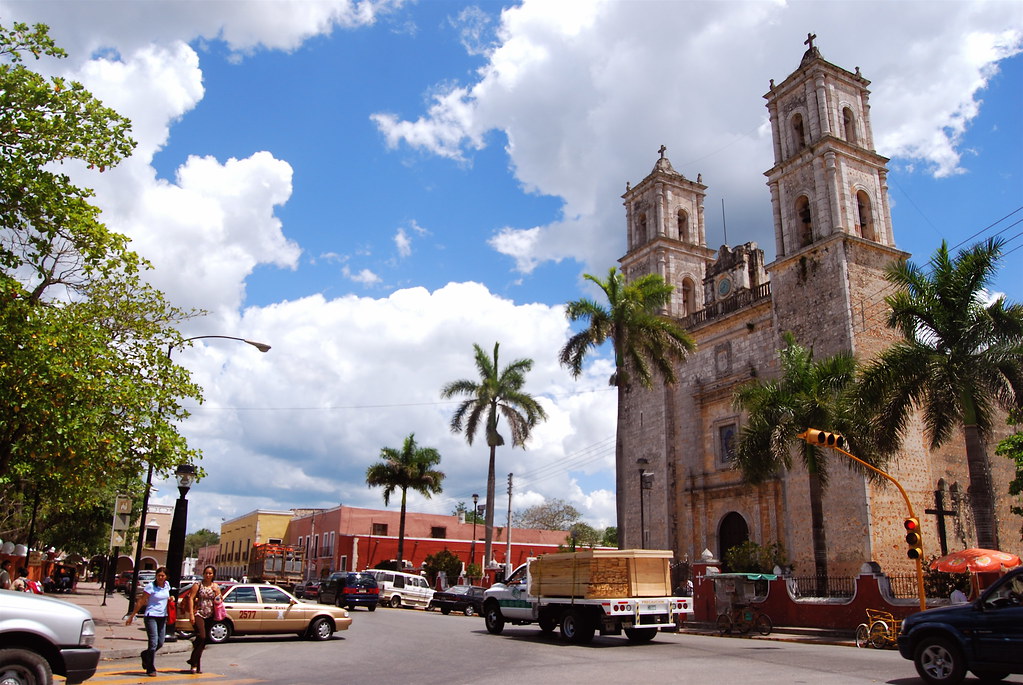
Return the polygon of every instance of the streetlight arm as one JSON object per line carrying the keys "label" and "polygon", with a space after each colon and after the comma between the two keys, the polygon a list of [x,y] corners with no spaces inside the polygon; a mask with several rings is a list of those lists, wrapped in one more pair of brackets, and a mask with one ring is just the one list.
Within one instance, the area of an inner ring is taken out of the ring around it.
{"label": "streetlight arm", "polygon": [[267,344],[235,336],[219,335],[201,335],[199,336],[194,336],[184,339],[177,343],[168,345],[168,351],[167,355],[169,359],[173,348],[178,347],[188,342],[200,339],[207,339],[214,338],[234,340],[243,342],[254,347],[262,353],[268,352],[272,347]]}

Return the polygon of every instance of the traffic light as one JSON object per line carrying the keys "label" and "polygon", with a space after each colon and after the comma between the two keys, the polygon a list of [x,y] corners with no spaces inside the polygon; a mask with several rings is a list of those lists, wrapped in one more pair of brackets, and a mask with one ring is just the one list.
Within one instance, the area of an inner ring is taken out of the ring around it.
{"label": "traffic light", "polygon": [[809,444],[816,445],[823,447],[844,448],[845,444],[845,438],[840,434],[809,428],[798,436]]}
{"label": "traffic light", "polygon": [[906,542],[908,546],[907,553],[908,558],[915,560],[921,559],[923,555],[922,546],[922,539],[920,529],[920,524],[918,518],[912,517],[907,517],[904,522],[904,526],[906,530]]}

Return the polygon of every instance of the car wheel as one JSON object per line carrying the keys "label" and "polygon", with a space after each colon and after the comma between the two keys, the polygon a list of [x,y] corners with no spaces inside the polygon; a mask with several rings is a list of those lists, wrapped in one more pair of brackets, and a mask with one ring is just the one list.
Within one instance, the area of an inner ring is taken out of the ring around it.
{"label": "car wheel", "polygon": [[308,630],[308,634],[311,639],[320,641],[329,639],[333,635],[334,629],[329,619],[321,616],[315,619],[311,624]]}
{"label": "car wheel", "polygon": [[219,644],[228,640],[231,635],[231,626],[225,621],[215,621],[208,627],[208,641],[215,644]]}
{"label": "car wheel", "polygon": [[0,653],[0,682],[13,685],[48,685],[53,682],[51,669],[47,661],[41,656],[31,651],[20,649],[2,649]]}
{"label": "car wheel", "polygon": [[629,641],[635,643],[643,643],[651,641],[656,636],[657,628],[625,628],[624,631]]}
{"label": "car wheel", "polygon": [[447,606],[443,606],[440,610],[443,615],[449,615],[451,611],[451,608]]}
{"label": "car wheel", "polygon": [[484,610],[485,626],[490,634],[499,635],[503,630],[505,622],[499,606],[496,601],[491,601],[489,604],[485,605]]}
{"label": "car wheel", "polygon": [[473,616],[475,613],[474,607],[471,605],[467,605],[464,609],[464,615],[467,616]]}
{"label": "car wheel", "polygon": [[914,654],[914,664],[919,675],[928,685],[949,685],[961,682],[965,676],[965,663],[957,647],[948,640],[940,637],[924,637],[918,645]]}
{"label": "car wheel", "polygon": [[562,637],[570,642],[577,644],[584,644],[591,641],[595,631],[595,627],[593,623],[585,613],[577,609],[569,609],[562,614],[561,625],[561,631]]}
{"label": "car wheel", "polygon": [[393,608],[400,608],[402,605],[402,600],[400,595],[394,594],[390,599],[390,606]]}
{"label": "car wheel", "polygon": [[983,683],[997,683],[1002,681],[1010,674],[1006,672],[982,671],[973,671],[974,675]]}

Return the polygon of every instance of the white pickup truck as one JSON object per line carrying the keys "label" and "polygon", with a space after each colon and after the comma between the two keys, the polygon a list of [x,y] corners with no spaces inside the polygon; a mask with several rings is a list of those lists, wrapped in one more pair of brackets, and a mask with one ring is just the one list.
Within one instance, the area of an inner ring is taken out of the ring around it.
{"label": "white pickup truck", "polygon": [[580,597],[546,596],[536,591],[542,584],[536,583],[531,573],[531,566],[537,560],[531,559],[517,568],[505,582],[495,584],[485,592],[483,612],[487,629],[491,634],[501,634],[506,623],[521,625],[537,623],[542,632],[549,633],[560,626],[562,638],[574,643],[581,644],[589,642],[597,630],[602,635],[621,635],[623,631],[629,640],[636,643],[649,641],[654,638],[661,627],[675,627],[677,618],[692,613],[691,597],[655,596],[633,596],[590,598]]}

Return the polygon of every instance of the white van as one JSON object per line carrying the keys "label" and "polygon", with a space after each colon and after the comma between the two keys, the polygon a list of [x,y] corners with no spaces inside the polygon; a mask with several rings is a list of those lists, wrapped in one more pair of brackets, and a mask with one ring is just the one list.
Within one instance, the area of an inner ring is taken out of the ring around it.
{"label": "white van", "polygon": [[402,606],[427,607],[432,599],[435,591],[430,588],[425,578],[421,576],[403,572],[371,569],[366,571],[376,577],[379,588],[379,603],[383,606],[398,608]]}

